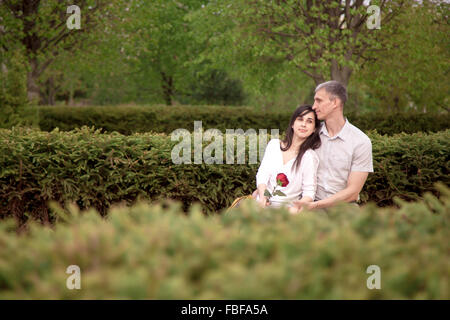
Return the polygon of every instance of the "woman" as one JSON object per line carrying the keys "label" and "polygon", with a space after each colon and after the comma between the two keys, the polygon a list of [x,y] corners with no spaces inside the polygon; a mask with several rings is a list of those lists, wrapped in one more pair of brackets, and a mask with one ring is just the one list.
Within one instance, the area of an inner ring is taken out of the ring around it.
{"label": "woman", "polygon": [[[301,194],[301,202],[309,202],[314,201],[315,194],[317,186],[317,170],[319,163],[319,159],[317,155],[313,150],[319,148],[321,143],[320,138],[320,123],[314,111],[310,105],[305,105],[297,108],[292,115],[284,140],[274,139],[270,140],[265,150],[264,156],[259,168],[256,176],[257,186],[257,192],[256,201],[263,207],[268,206],[275,207],[279,207],[283,205],[291,206],[291,201],[299,199]],[[293,213],[297,210],[292,206],[289,210]],[[270,200],[267,194],[267,190],[270,194]]]}

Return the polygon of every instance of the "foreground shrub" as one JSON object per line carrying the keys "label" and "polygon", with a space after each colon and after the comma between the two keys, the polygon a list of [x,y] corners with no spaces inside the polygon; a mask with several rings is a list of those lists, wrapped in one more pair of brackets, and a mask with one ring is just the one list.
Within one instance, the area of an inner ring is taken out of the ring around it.
{"label": "foreground shrub", "polygon": [[[251,193],[256,187],[255,177],[259,164],[249,164],[247,152],[245,164],[189,164],[177,165],[172,162],[171,151],[178,142],[163,134],[138,134],[124,136],[117,133],[103,134],[93,129],[85,128],[71,132],[45,132],[28,129],[0,130],[0,213],[2,217],[13,214],[24,223],[30,216],[45,222],[52,222],[53,218],[48,210],[47,202],[52,199],[63,205],[68,201],[75,202],[82,208],[94,207],[104,215],[109,206],[118,202],[131,203],[139,198],[154,200],[161,198],[169,198],[183,201],[185,211],[193,202],[199,202],[206,212],[214,212],[229,206],[234,198]],[[361,195],[362,202],[373,201],[381,206],[391,205],[394,195],[407,200],[418,199],[425,191],[434,191],[433,184],[438,181],[450,185],[449,169],[450,129],[444,132],[432,134],[402,134],[391,137],[381,136],[375,133],[370,134],[373,144],[374,173],[370,175]],[[205,141],[204,148],[210,143]]]}
{"label": "foreground shrub", "polygon": [[[184,128],[190,131],[194,130],[194,121],[202,121],[203,129],[215,128],[225,132],[226,129],[278,129],[284,133],[290,119],[291,113],[270,112],[266,113],[258,111],[248,107],[192,106],[152,106],[74,107],[40,107],[39,123],[41,130],[50,131],[56,128],[66,131],[85,126],[94,126],[110,132],[115,131],[127,135],[137,132],[147,132],[151,131],[168,134],[179,128]],[[449,129],[450,114],[416,113],[403,113],[389,114],[382,112],[362,115],[346,114],[350,122],[364,131],[377,130],[378,133],[391,135],[396,133],[435,132]]]}
{"label": "foreground shrub", "polygon": [[[138,204],[130,208],[122,207],[113,208],[105,219],[93,210],[79,214],[75,206],[66,212],[55,207],[55,213],[60,221],[51,229],[34,222],[29,224],[29,230],[19,235],[12,230],[14,223],[11,219],[0,224],[0,299],[449,299],[448,262],[450,190],[441,186],[442,195],[440,200],[429,194],[425,195],[424,200],[416,203],[400,203],[400,208],[377,208],[371,204],[361,209],[350,205],[345,205],[331,209],[328,213],[306,212],[292,217],[284,210],[260,209],[251,200],[225,214],[205,217],[198,206],[191,207],[188,217],[183,214],[180,203]],[[81,290],[66,289],[66,268],[71,265],[79,265],[81,273]],[[381,290],[369,290],[366,285],[370,275],[366,271],[369,265],[378,265],[381,271]]]}

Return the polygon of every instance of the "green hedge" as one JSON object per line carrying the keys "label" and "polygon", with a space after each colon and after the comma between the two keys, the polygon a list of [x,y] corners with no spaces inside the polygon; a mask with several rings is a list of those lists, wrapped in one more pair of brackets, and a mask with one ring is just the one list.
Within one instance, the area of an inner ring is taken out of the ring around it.
{"label": "green hedge", "polygon": [[[289,122],[291,114],[273,112],[269,113],[257,112],[251,108],[245,107],[193,106],[148,106],[144,107],[134,106],[124,106],[106,107],[40,107],[39,123],[41,130],[50,131],[57,128],[66,132],[85,125],[103,129],[109,132],[115,131],[127,135],[137,132],[154,132],[170,134],[175,129],[184,128],[190,131],[194,130],[194,121],[202,120],[203,129],[216,128],[222,131],[226,129],[280,129],[283,133]],[[378,133],[391,135],[396,133],[437,132],[450,128],[450,114],[397,113],[399,114],[372,113],[364,115],[347,114],[349,121],[364,131],[377,130]]]}
{"label": "green hedge", "polygon": [[[16,234],[13,219],[0,223],[0,299],[449,299],[448,256],[450,205],[450,189],[441,186],[441,200],[429,194],[419,203],[403,203],[400,208],[379,208],[369,205],[361,209],[348,205],[334,208],[326,215],[309,212],[293,216],[282,210],[269,209],[261,210],[251,200],[226,214],[205,217],[198,206],[191,208],[188,217],[183,214],[179,203],[141,204],[130,207],[113,208],[104,220],[93,210],[79,214],[75,207],[67,213],[54,206],[55,215],[61,220],[52,229],[36,223],[30,223],[27,233]],[[69,276],[65,271],[72,264],[80,267],[81,290],[70,290],[65,287]],[[367,289],[367,282],[372,273],[366,271],[371,264],[380,267],[380,289]]]}
{"label": "green hedge", "polygon": [[[12,213],[22,222],[31,216],[45,222],[54,220],[47,207],[48,200],[55,200],[62,204],[67,201],[76,202],[81,208],[94,207],[104,215],[111,204],[119,202],[131,203],[140,197],[150,199],[169,198],[183,201],[185,211],[194,202],[200,202],[206,212],[213,212],[228,207],[235,197],[250,193],[255,189],[255,176],[259,164],[234,164],[191,164],[175,165],[171,159],[171,150],[178,142],[163,134],[137,134],[126,136],[117,133],[103,134],[87,127],[70,132],[46,132],[30,129],[16,128],[12,130],[0,130],[0,215],[4,217]],[[361,195],[362,202],[372,200],[380,206],[391,205],[394,195],[409,200],[417,199],[426,191],[432,191],[434,182],[440,181],[450,186],[449,169],[450,129],[436,134],[401,134],[389,137],[370,132],[373,145],[374,173],[370,175]]]}

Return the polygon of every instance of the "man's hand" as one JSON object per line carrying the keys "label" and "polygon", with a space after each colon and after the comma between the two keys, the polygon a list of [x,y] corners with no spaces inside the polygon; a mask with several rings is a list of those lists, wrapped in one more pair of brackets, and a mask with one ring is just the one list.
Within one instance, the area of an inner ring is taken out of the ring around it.
{"label": "man's hand", "polygon": [[295,200],[292,202],[294,206],[293,206],[289,208],[289,212],[292,214],[297,214],[299,213],[305,208],[309,210],[313,210],[317,207],[317,203],[313,201],[309,198],[307,199],[303,199],[303,198],[300,200]]}
{"label": "man's hand", "polygon": [[288,208],[289,213],[293,215],[296,215],[300,213],[303,209],[303,207],[298,208],[297,206],[292,206]]}
{"label": "man's hand", "polygon": [[351,172],[348,178],[347,186],[346,188],[327,198],[316,202],[317,204],[317,208],[328,208],[335,205],[339,202],[350,202],[358,200],[358,196],[361,191],[368,176],[368,172]]}

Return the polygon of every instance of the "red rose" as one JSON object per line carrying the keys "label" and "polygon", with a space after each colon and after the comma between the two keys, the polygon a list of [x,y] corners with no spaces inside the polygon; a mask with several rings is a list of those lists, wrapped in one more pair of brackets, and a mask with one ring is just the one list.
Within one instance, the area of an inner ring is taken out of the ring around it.
{"label": "red rose", "polygon": [[289,183],[289,181],[287,177],[284,173],[279,173],[278,175],[277,173],[276,180],[278,185],[281,185],[281,187],[286,187]]}

